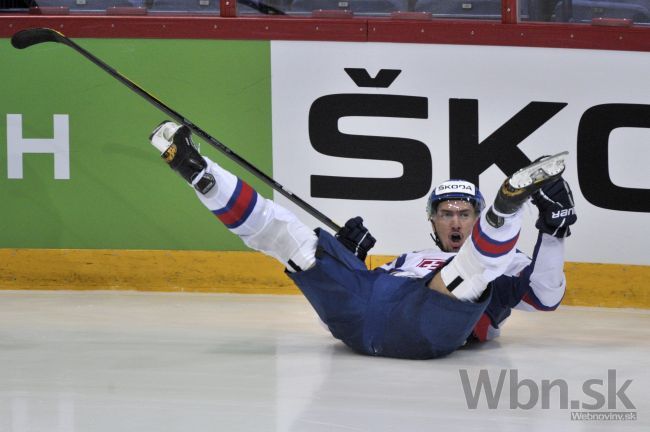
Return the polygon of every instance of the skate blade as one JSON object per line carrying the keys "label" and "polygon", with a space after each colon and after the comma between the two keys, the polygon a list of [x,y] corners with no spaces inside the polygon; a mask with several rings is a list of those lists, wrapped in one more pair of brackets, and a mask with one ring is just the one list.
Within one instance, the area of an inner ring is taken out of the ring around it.
{"label": "skate blade", "polygon": [[565,161],[568,155],[568,151],[564,151],[532,164],[519,170],[509,178],[510,186],[516,189],[522,189],[534,184],[547,180],[547,179],[561,175],[565,169]]}

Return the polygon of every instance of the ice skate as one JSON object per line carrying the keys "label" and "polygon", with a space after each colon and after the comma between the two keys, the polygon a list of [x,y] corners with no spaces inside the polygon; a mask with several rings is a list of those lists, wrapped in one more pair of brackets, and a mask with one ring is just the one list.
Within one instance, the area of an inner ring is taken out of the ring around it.
{"label": "ice skate", "polygon": [[161,156],[169,165],[172,169],[176,171],[199,192],[204,194],[211,190],[215,183],[214,177],[210,174],[205,172],[207,164],[198,151],[191,138],[191,131],[187,126],[176,124],[170,121],[165,121],[155,128],[150,137],[151,143],[161,152]]}
{"label": "ice skate", "polygon": [[504,181],[498,193],[493,206],[497,212],[505,215],[515,213],[529,197],[544,185],[560,177],[565,169],[565,162],[568,152],[563,152],[552,156],[544,157],[528,166],[521,169],[516,172]]}

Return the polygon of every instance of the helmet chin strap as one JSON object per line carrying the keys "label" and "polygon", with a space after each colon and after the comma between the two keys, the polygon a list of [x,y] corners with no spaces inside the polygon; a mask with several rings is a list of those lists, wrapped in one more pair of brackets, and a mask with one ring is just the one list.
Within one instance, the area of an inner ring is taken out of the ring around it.
{"label": "helmet chin strap", "polygon": [[438,237],[435,227],[435,223],[434,225],[432,220],[431,222],[432,222],[433,233],[430,233],[431,238],[439,249],[444,252],[447,252],[444,248],[442,244],[442,243]]}

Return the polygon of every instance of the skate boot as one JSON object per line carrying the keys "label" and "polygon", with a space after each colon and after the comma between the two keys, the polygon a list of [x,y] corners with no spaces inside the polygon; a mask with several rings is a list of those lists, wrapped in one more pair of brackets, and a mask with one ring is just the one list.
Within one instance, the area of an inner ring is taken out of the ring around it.
{"label": "skate boot", "polygon": [[161,157],[168,163],[171,168],[177,172],[200,193],[205,194],[212,189],[215,184],[215,179],[211,174],[205,172],[207,164],[192,141],[190,129],[184,125],[178,125],[170,121],[163,121],[152,133],[149,138],[151,142],[161,153]]}
{"label": "skate boot", "polygon": [[498,192],[497,196],[492,207],[488,210],[487,219],[490,224],[495,227],[500,227],[503,223],[501,215],[510,215],[516,213],[530,196],[546,184],[555,180],[561,176],[565,169],[565,160],[568,153],[566,151],[555,155],[542,157],[530,165],[519,170],[505,180]]}

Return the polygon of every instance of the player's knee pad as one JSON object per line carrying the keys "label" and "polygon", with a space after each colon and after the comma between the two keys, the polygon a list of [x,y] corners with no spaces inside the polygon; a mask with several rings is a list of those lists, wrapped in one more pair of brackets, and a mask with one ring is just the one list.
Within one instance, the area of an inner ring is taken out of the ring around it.
{"label": "player's knee pad", "polygon": [[452,282],[452,287],[447,287],[455,297],[462,301],[477,302],[489,284],[483,279],[482,274],[476,274],[467,279],[462,280],[458,279]]}
{"label": "player's knee pad", "polygon": [[469,280],[474,276],[483,274],[485,268],[477,257],[477,255],[468,247],[462,247],[458,254],[441,270],[441,277],[447,288],[461,282],[456,279]]}
{"label": "player's knee pad", "polygon": [[282,262],[291,271],[306,270],[314,265],[316,248],[318,241],[316,234],[308,227],[298,220],[294,214],[269,200],[264,201],[264,222],[262,227],[253,234],[240,236],[246,245],[273,257]]}
{"label": "player's knee pad", "polygon": [[441,276],[445,285],[449,286],[458,278],[464,280],[468,280],[475,276],[481,276],[487,283],[502,275],[506,270],[515,255],[515,249],[513,248],[504,254],[497,257],[489,257],[481,253],[472,242],[468,240],[449,264],[444,267],[441,271]]}

